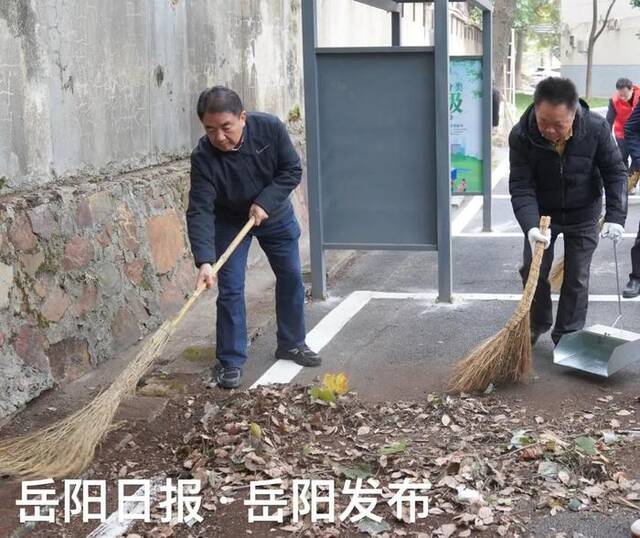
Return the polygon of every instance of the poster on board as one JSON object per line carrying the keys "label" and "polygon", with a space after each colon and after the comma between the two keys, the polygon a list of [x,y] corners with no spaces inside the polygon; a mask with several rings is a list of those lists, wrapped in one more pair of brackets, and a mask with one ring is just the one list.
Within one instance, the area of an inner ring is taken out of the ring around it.
{"label": "poster on board", "polygon": [[450,65],[450,147],[451,169],[451,188],[453,194],[483,194],[482,129],[482,58],[451,58]]}

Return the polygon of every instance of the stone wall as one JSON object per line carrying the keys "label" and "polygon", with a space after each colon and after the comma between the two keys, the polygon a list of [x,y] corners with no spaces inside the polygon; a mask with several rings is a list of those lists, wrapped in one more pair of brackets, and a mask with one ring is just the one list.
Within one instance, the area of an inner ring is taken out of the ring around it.
{"label": "stone wall", "polygon": [[[190,251],[185,222],[189,183],[189,160],[180,161],[110,178],[89,179],[81,183],[55,184],[41,190],[0,197],[0,417],[10,414],[49,387],[76,379],[100,363],[115,356],[157,327],[163,319],[175,314],[193,289],[196,273]],[[303,261],[308,258],[308,219],[304,184],[291,195],[303,230],[301,243]],[[303,125],[299,119],[288,123],[291,135],[299,153],[304,156]],[[268,266],[254,241],[248,266],[255,270]]]}
{"label": "stone wall", "polygon": [[0,203],[0,415],[6,415],[54,384],[75,379],[94,366],[136,342],[184,303],[184,299],[193,286],[195,275],[184,227],[184,209],[188,186],[188,162],[180,161],[170,165],[124,175],[109,183],[88,183],[82,186],[62,184],[28,196],[5,197]]}

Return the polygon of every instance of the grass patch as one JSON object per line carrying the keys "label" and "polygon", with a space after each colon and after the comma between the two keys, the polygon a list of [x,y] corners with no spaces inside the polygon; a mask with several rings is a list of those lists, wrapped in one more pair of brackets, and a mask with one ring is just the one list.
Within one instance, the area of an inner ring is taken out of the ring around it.
{"label": "grass patch", "polygon": [[[527,108],[533,101],[533,95],[518,92],[516,95],[516,104],[517,118],[521,117],[524,112]],[[589,103],[590,108],[600,108],[607,107],[609,102],[609,97],[592,97],[591,100],[587,100],[583,96],[582,98]]]}

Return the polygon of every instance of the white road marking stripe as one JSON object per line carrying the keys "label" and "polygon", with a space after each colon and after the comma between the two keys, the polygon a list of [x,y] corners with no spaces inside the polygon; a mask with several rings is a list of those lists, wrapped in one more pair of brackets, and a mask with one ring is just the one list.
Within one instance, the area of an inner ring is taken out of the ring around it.
{"label": "white road marking stripe", "polygon": [[[524,236],[523,232],[461,232],[453,235],[454,237],[469,238],[514,238],[516,237],[523,238]],[[627,232],[623,234],[623,238],[635,238],[637,234]],[[561,233],[559,237],[563,237]]]}
{"label": "white road marking stripe", "polygon": [[[307,335],[306,342],[312,350],[319,352],[370,300],[373,294],[366,291],[356,291],[351,294],[334,309],[325,316]],[[261,385],[277,383],[289,383],[303,368],[292,361],[279,360],[274,364],[250,387],[254,388]]]}

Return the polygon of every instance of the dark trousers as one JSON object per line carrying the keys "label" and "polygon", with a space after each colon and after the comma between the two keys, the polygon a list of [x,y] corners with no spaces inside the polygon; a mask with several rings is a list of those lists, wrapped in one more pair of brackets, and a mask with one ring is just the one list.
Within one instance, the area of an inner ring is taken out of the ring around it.
{"label": "dark trousers", "polygon": [[[538,283],[531,309],[531,331],[546,332],[553,326],[553,317],[550,285],[548,279],[553,260],[555,243],[559,232],[564,234],[564,277],[561,289],[555,325],[552,332],[552,339],[556,344],[564,334],[582,329],[585,325],[588,303],[588,292],[590,269],[593,254],[597,246],[599,236],[596,222],[588,225],[572,226],[552,226],[551,244],[544,254]],[[525,236],[523,259],[523,265],[520,271],[524,284],[527,278],[532,258],[531,248],[528,240]]]}
{"label": "dark trousers", "polygon": [[[276,276],[276,290],[275,288],[278,345],[288,349],[303,344],[305,340],[304,303],[304,291],[298,245],[298,241],[301,231],[292,209],[276,222],[263,221],[262,225],[253,229],[218,273],[218,285],[216,343],[216,357],[225,366],[243,367],[247,357],[247,335],[245,299],[244,294],[246,265],[252,237],[256,237]],[[217,254],[221,255],[240,230],[242,225],[216,220],[215,240]]]}
{"label": "dark trousers", "polygon": [[634,245],[631,250],[632,270],[629,276],[632,278],[640,280],[640,224]]}
{"label": "dark trousers", "polygon": [[622,160],[625,165],[625,166],[629,167],[629,159],[630,155],[625,139],[620,139],[616,138],[616,141],[620,152],[622,157]]}

